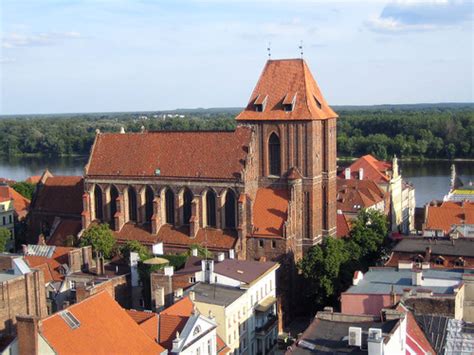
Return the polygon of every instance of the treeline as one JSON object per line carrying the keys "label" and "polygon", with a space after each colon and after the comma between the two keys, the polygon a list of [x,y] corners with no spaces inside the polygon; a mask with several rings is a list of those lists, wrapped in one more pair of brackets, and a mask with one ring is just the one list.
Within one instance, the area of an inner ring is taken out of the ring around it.
{"label": "treeline", "polygon": [[[399,108],[392,106],[362,109],[342,108],[338,111],[340,117],[338,121],[338,157],[356,157],[370,153],[381,159],[387,159],[394,155],[405,158],[424,158],[439,159],[474,158],[474,106],[469,104],[465,106],[440,106],[413,108]],[[0,118],[0,154],[9,155],[88,155],[97,128],[104,132],[118,132],[122,126],[128,131],[138,132],[143,125],[147,130],[230,130],[235,128],[236,108],[226,109],[190,110],[168,112],[173,117],[168,117],[166,112],[86,114],[58,115],[12,116]]]}

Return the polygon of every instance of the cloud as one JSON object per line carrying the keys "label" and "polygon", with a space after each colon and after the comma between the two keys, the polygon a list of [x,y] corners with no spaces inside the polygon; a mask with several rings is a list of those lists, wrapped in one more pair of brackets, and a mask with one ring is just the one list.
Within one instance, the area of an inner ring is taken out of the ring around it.
{"label": "cloud", "polygon": [[471,0],[453,0],[421,1],[406,0],[404,1],[395,1],[386,5],[380,14],[369,19],[365,24],[367,28],[375,32],[386,33],[400,33],[405,32],[428,31],[450,28],[463,25],[472,21],[473,17],[473,5]]}
{"label": "cloud", "polygon": [[27,34],[16,32],[10,32],[3,35],[1,41],[3,49],[4,48],[33,47],[34,46],[45,46],[54,45],[63,41],[73,39],[77,39],[82,37],[80,33],[71,31],[69,32],[55,32],[32,34]]}

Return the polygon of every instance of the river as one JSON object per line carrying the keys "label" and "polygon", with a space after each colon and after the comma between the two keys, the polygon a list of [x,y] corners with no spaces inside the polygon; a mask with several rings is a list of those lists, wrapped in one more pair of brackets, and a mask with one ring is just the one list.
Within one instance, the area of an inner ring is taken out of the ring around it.
{"label": "river", "polygon": [[[415,186],[416,192],[416,200],[417,206],[422,206],[426,203],[434,199],[442,199],[444,195],[448,192],[450,184],[450,168],[452,163],[447,161],[400,161],[402,175],[406,181],[410,182]],[[82,175],[84,166],[87,161],[87,157],[62,157],[58,158],[18,157],[0,157],[0,177],[16,180],[23,180],[32,175],[41,175],[43,171],[47,168],[55,175]],[[474,162],[468,161],[459,161],[455,163],[458,174],[463,182],[467,183],[474,180]]]}

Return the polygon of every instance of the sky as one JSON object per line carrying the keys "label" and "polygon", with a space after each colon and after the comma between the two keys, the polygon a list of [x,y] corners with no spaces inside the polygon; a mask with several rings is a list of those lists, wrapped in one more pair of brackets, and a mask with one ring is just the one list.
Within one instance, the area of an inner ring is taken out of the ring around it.
{"label": "sky", "polygon": [[473,0],[336,1],[280,0],[250,1],[216,0],[212,1],[92,0],[0,0],[0,114],[142,111],[205,107],[240,107],[245,106],[267,59],[269,46],[272,59],[300,57],[300,43],[305,57],[327,101],[333,105],[356,105],[455,102],[473,102]]}

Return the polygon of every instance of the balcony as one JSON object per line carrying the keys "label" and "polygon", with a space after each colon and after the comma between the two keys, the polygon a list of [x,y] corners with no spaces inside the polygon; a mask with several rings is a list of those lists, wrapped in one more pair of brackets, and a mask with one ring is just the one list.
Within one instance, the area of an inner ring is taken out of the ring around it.
{"label": "balcony", "polygon": [[260,326],[256,326],[255,331],[257,336],[265,336],[268,332],[269,330],[273,329],[274,326],[276,326],[278,319],[276,315],[274,314],[269,314],[266,319],[265,323],[264,323]]}

